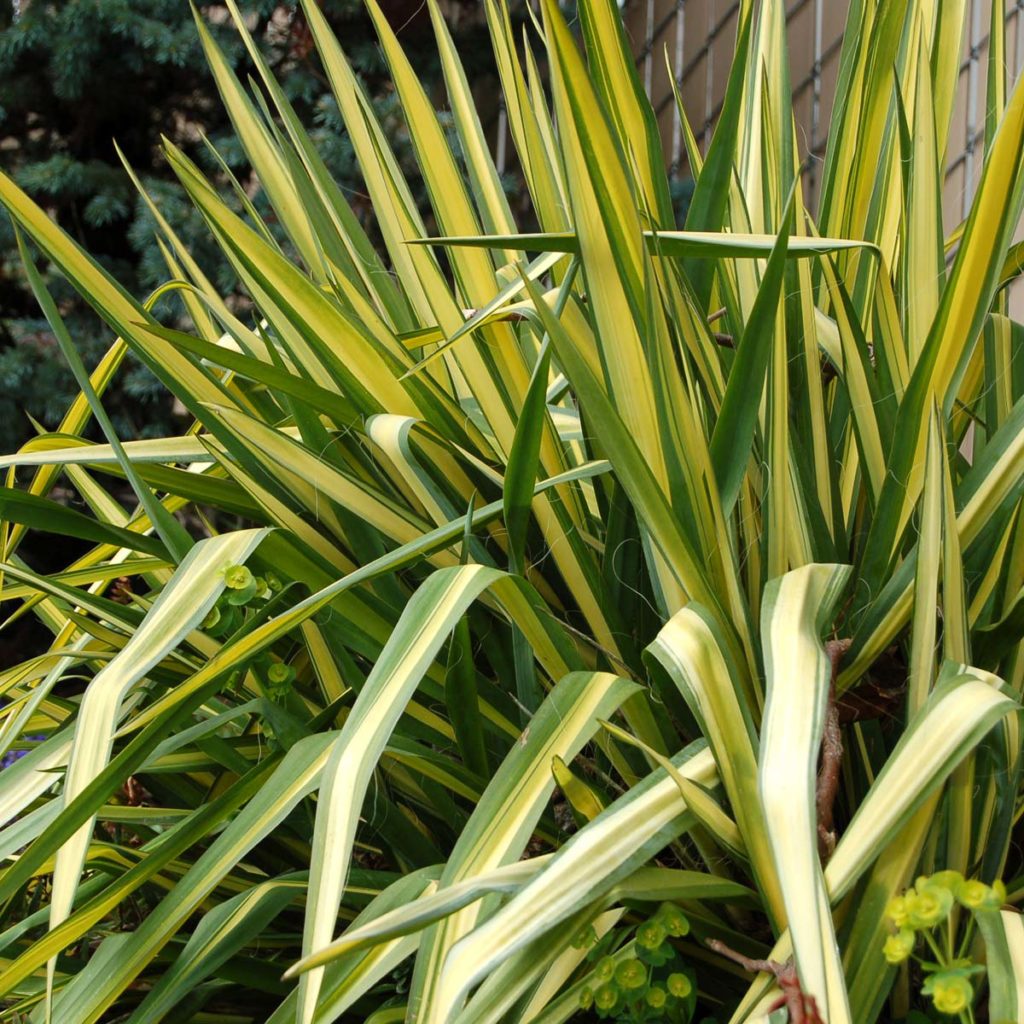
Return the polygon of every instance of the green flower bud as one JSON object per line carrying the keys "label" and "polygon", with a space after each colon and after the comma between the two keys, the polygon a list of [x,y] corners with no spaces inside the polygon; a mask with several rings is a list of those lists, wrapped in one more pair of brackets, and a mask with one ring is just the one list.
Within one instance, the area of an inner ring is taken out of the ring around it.
{"label": "green flower bud", "polygon": [[666,938],[666,929],[654,918],[638,926],[636,933],[636,941],[643,949],[655,950],[663,944]]}
{"label": "green flower bud", "polygon": [[580,1008],[585,1010],[590,1008],[594,1002],[594,994],[592,989],[588,986],[582,989],[579,996],[579,1004]]}
{"label": "green flower bud", "polygon": [[234,606],[241,606],[247,604],[255,595],[257,591],[257,583],[256,578],[247,567],[240,565],[234,565],[224,570],[225,591],[224,600],[227,604]]}
{"label": "green flower bud", "polygon": [[273,572],[267,572],[265,576],[265,581],[268,588],[273,594],[279,592],[283,589],[283,585],[280,579]]}
{"label": "green flower bud", "polygon": [[222,616],[220,608],[215,604],[207,614],[201,625],[201,630],[208,631],[215,628],[220,623]]}
{"label": "green flower bud", "polygon": [[615,974],[616,962],[611,956],[604,956],[597,964],[594,969],[594,976],[597,981],[602,982],[606,982],[611,981]]}
{"label": "green flower bud", "polygon": [[647,972],[641,961],[635,958],[631,958],[621,961],[616,967],[614,977],[616,983],[624,990],[635,990],[643,987],[647,981]]}
{"label": "green flower bud", "polygon": [[599,1011],[610,1012],[615,1008],[619,1000],[619,993],[617,988],[613,984],[606,983],[599,986],[594,992],[594,1006]]}
{"label": "green flower bud", "polygon": [[891,964],[899,964],[908,959],[912,952],[916,941],[916,934],[911,928],[903,927],[894,935],[890,935],[884,944],[883,951],[886,961]]}
{"label": "green flower bud", "polygon": [[667,992],[662,988],[654,985],[646,994],[645,998],[648,1005],[655,1009],[659,1009],[665,1005],[667,998]]}
{"label": "green flower bud", "polygon": [[908,921],[908,905],[906,896],[900,896],[889,900],[886,906],[885,915],[892,924],[897,928],[901,928],[907,925]]}
{"label": "green flower bud", "polygon": [[593,925],[588,925],[580,930],[574,938],[571,945],[577,949],[585,949],[595,944],[597,940],[596,932]]}
{"label": "green flower bud", "polygon": [[973,988],[967,977],[957,973],[940,973],[931,976],[925,986],[925,991],[931,995],[935,1008],[942,1013],[952,1015],[960,1014],[969,1006],[973,998]]}
{"label": "green flower bud", "polygon": [[295,678],[295,670],[286,664],[280,663],[273,663],[266,671],[265,676],[269,695],[273,700],[280,701],[287,695]]}
{"label": "green flower bud", "polygon": [[233,565],[224,570],[224,576],[225,586],[231,590],[243,590],[249,587],[255,580],[255,578],[249,569],[243,565]]}
{"label": "green flower bud", "polygon": [[1006,889],[1004,883],[997,879],[992,886],[987,886],[979,880],[965,880],[959,887],[956,893],[957,900],[965,907],[972,910],[998,910],[1006,901]]}
{"label": "green flower bud", "polygon": [[690,929],[689,922],[684,914],[674,905],[666,903],[659,910],[655,918],[665,929],[668,935],[675,937],[681,937],[687,935]]}
{"label": "green flower bud", "polygon": [[274,686],[283,686],[289,684],[294,678],[295,674],[294,669],[282,662],[274,662],[267,670],[267,679],[270,684]]}
{"label": "green flower bud", "polygon": [[670,974],[667,980],[667,987],[669,992],[673,997],[680,998],[685,998],[691,994],[693,987],[689,978],[684,974],[677,972]]}
{"label": "green flower bud", "polygon": [[956,896],[961,905],[972,910],[982,908],[990,894],[990,888],[978,879],[963,881],[957,891]]}
{"label": "green flower bud", "polygon": [[906,898],[908,919],[907,923],[911,928],[918,929],[932,927],[945,919],[952,907],[953,901],[952,893],[947,889],[937,886],[925,885],[921,890],[908,892]]}

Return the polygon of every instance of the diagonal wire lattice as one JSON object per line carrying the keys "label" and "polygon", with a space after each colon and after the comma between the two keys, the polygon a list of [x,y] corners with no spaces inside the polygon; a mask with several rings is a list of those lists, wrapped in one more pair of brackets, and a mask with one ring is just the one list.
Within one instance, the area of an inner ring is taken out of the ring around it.
{"label": "diagonal wire lattice", "polygon": [[[638,68],[659,119],[672,176],[686,176],[686,158],[681,128],[664,62],[666,52],[698,142],[706,148],[724,96],[724,73],[733,50],[738,0],[621,0],[620,5],[634,47]],[[811,205],[816,199],[816,165],[823,157],[842,42],[842,29],[848,4],[842,0],[792,0],[785,9],[790,35],[794,106],[805,154],[810,157],[806,183]],[[947,214],[959,219],[966,215],[977,184],[978,148],[984,137],[985,71],[991,3],[1005,0],[970,0],[946,172]],[[1017,79],[1024,62],[1024,0],[1006,3],[1006,58],[1011,82]]]}

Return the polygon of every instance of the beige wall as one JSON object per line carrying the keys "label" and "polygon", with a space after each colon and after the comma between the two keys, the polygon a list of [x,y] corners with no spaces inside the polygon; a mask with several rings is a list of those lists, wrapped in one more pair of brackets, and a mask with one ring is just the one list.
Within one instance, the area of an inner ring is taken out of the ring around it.
{"label": "beige wall", "polygon": [[[622,6],[628,32],[634,44],[638,66],[659,117],[667,164],[684,174],[688,173],[665,57],[666,49],[691,127],[704,149],[722,100],[735,39],[738,4],[735,0],[625,0]],[[947,232],[965,217],[978,180],[984,120],[988,39],[992,3],[1004,3],[1006,20],[1006,62],[1011,83],[1020,74],[1024,60],[1024,0],[969,0],[960,64],[960,77],[950,134],[944,196],[944,219]],[[788,0],[787,9],[794,108],[803,152],[823,158],[838,70],[848,0]],[[1024,287],[1014,287],[1010,312],[1024,320]],[[807,177],[810,204],[813,210],[818,188],[812,167]]]}

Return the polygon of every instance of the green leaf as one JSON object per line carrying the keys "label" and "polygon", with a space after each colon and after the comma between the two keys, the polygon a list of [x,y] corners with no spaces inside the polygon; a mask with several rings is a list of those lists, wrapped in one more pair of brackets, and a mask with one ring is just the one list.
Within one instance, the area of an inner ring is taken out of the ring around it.
{"label": "green leaf", "polygon": [[776,313],[784,279],[784,271],[795,193],[795,184],[782,218],[782,227],[768,262],[730,372],[725,393],[711,440],[710,448],[724,512],[727,516],[734,508],[747,467],[776,326]]}
{"label": "green leaf", "polygon": [[262,883],[218,905],[202,918],[178,957],[145,998],[133,1015],[134,1024],[158,1024],[190,990],[212,974],[236,952],[259,935],[292,901],[301,898],[304,891],[304,875],[294,874]]}
{"label": "green leaf", "polygon": [[31,493],[7,487],[0,487],[0,520],[22,524],[44,532],[73,537],[142,553],[168,560],[168,550],[160,539],[132,530],[99,521],[58,503]]}
{"label": "green leaf", "polygon": [[[660,769],[627,792],[562,846],[543,871],[483,924],[456,944],[447,959],[438,996],[438,1017],[454,1012],[473,984],[488,975],[504,960],[578,911],[600,899],[633,870],[687,828],[690,820],[677,785],[665,771]],[[709,750],[687,750],[672,759],[673,765],[691,780],[709,784],[715,775]]]}
{"label": "green leaf", "polygon": [[[65,808],[92,781],[108,762],[113,745],[114,733],[123,712],[124,701],[135,685],[166,655],[200,624],[224,588],[224,569],[245,561],[265,535],[263,530],[249,530],[207,539],[192,548],[123,650],[95,676],[87,688],[76,723],[61,800]],[[61,847],[56,856],[51,901],[51,928],[59,924],[70,912],[90,837],[91,823],[85,824]]]}
{"label": "green leaf", "polygon": [[20,234],[17,233],[19,252],[33,292],[59,344],[61,351],[105,436],[113,449],[126,476],[161,539],[176,562],[180,562],[191,548],[194,542],[185,529],[167,510],[143,481],[128,458],[93,386],[89,375],[56,307],[40,276]]}
{"label": "green leaf", "polygon": [[793,942],[796,966],[803,990],[814,997],[831,1022],[849,1021],[848,999],[818,852],[816,789],[817,767],[831,685],[831,662],[819,638],[829,626],[851,570],[845,566],[810,565],[768,582],[761,614],[767,690],[759,765],[759,792]]}

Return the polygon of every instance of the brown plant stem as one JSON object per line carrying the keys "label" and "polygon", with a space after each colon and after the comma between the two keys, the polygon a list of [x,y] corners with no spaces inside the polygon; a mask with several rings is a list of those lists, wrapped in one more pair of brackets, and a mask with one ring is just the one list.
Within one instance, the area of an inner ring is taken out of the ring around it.
{"label": "brown plant stem", "polygon": [[826,641],[825,647],[831,666],[829,693],[821,750],[821,760],[816,789],[817,826],[819,853],[822,863],[826,863],[834,851],[837,840],[834,823],[834,805],[838,790],[843,749],[840,721],[840,713],[835,686],[841,660],[850,647],[852,642],[849,638]]}
{"label": "brown plant stem", "polygon": [[751,959],[737,952],[718,939],[708,939],[707,944],[712,950],[729,959],[750,973],[768,973],[773,975],[781,990],[781,996],[767,1008],[768,1015],[784,1006],[788,1010],[790,1024],[825,1024],[819,1012],[814,997],[802,991],[795,967],[792,962],[782,964],[772,960]]}

